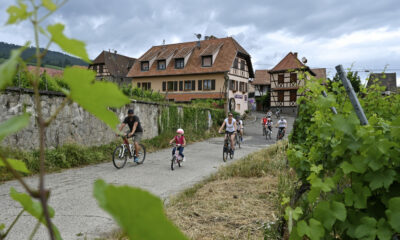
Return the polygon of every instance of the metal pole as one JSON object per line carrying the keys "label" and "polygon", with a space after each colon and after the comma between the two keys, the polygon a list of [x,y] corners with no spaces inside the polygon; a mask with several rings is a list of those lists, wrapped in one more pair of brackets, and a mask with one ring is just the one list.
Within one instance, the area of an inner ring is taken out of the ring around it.
{"label": "metal pole", "polygon": [[361,125],[367,125],[368,121],[360,104],[353,88],[350,82],[347,78],[344,70],[342,65],[339,65],[335,67],[344,86],[352,104],[360,121]]}
{"label": "metal pole", "polygon": [[[335,107],[330,107],[331,111],[336,115],[337,113],[337,111]],[[322,95],[326,98],[327,97],[327,93],[324,91],[322,91]]]}

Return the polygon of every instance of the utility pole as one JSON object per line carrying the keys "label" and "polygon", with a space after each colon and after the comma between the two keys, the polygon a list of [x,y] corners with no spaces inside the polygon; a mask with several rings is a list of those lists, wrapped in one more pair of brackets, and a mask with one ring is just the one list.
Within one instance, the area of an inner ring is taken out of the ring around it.
{"label": "utility pole", "polygon": [[229,77],[228,72],[225,72],[224,76],[225,82],[225,97],[226,101],[225,108],[225,114],[227,117],[229,110]]}

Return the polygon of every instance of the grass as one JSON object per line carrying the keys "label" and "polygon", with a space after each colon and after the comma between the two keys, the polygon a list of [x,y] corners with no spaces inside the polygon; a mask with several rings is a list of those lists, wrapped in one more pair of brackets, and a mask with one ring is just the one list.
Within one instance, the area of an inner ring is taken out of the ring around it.
{"label": "grass", "polygon": [[217,173],[174,197],[166,207],[166,215],[191,239],[264,239],[279,239],[279,224],[283,209],[281,202],[286,195],[290,195],[293,189],[294,175],[288,168],[285,154],[287,143],[281,142],[275,145],[249,155],[227,166],[220,168]]}

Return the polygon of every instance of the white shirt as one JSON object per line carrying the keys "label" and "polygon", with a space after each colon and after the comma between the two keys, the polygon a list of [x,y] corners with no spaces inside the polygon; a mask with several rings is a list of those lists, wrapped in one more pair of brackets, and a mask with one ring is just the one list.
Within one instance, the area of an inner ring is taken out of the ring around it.
{"label": "white shirt", "polygon": [[226,131],[230,132],[234,132],[235,131],[234,124],[236,121],[235,119],[232,119],[232,121],[230,125],[227,117],[224,121],[225,121],[226,129]]}
{"label": "white shirt", "polygon": [[286,127],[287,123],[286,119],[282,119],[284,120],[279,120],[278,122],[278,126],[281,127]]}

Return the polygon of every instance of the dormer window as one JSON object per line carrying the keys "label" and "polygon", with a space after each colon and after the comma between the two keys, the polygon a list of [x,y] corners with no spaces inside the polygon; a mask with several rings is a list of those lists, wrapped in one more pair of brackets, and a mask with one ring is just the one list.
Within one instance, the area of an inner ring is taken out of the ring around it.
{"label": "dormer window", "polygon": [[160,70],[165,70],[166,68],[166,60],[159,60],[158,62],[157,69]]}
{"label": "dormer window", "polygon": [[149,62],[148,61],[145,61],[141,62],[141,71],[149,71]]}
{"label": "dormer window", "polygon": [[205,67],[211,67],[212,65],[212,56],[203,56],[202,59],[202,66]]}
{"label": "dormer window", "polygon": [[175,68],[178,69],[183,69],[184,67],[184,58],[176,58],[175,61]]}

